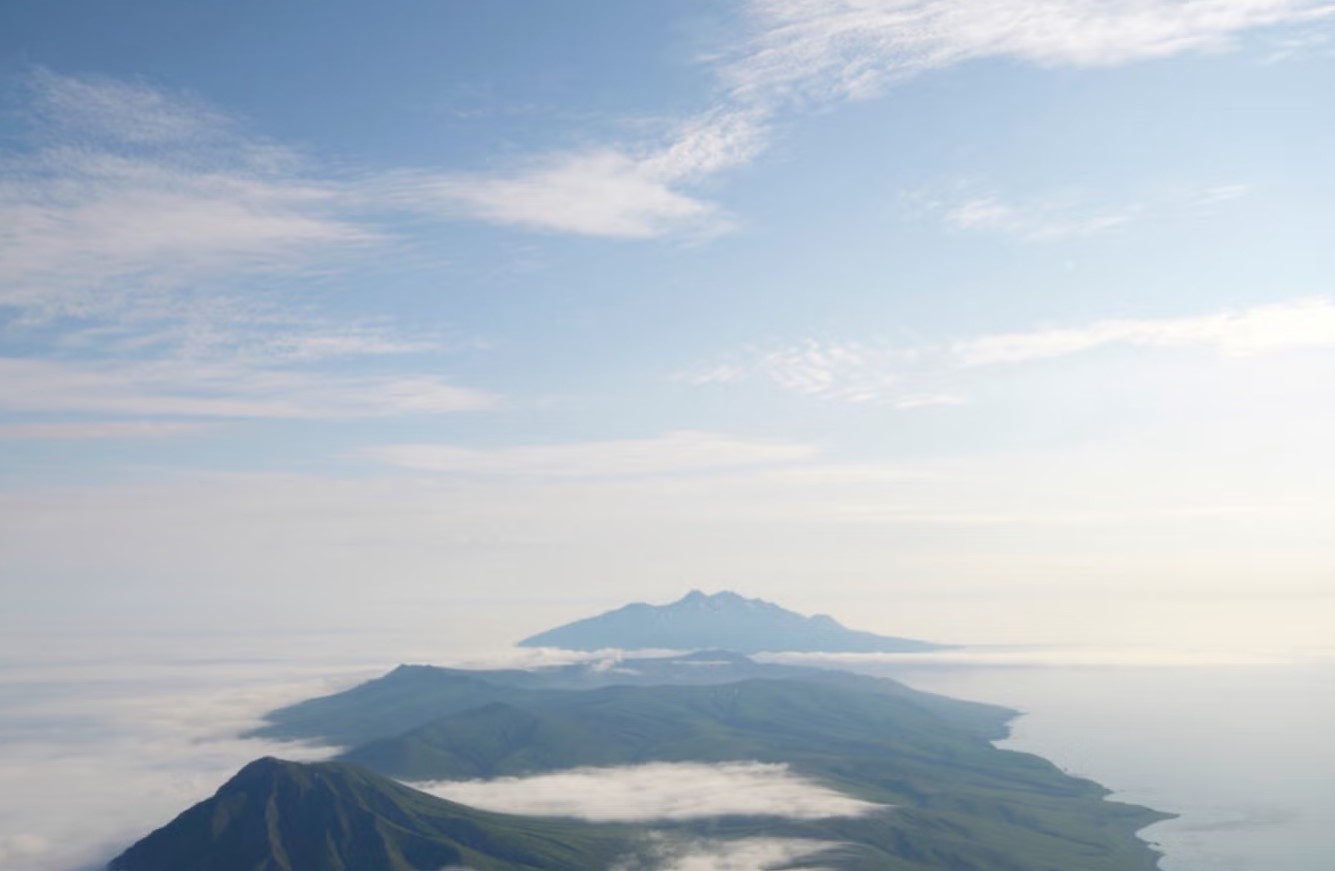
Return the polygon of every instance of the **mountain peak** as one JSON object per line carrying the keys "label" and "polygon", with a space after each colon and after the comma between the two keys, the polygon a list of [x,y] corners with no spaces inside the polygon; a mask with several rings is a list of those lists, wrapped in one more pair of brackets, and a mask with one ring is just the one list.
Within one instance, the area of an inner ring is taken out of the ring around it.
{"label": "mountain peak", "polygon": [[745,653],[772,652],[903,652],[936,649],[939,645],[847,629],[828,615],[804,616],[764,600],[747,598],[729,589],[710,594],[694,588],[677,601],[662,605],[635,603],[529,637],[518,643],[526,647],[553,647],[577,650],[662,648],[679,650],[718,649]]}
{"label": "mountain peak", "polygon": [[710,608],[719,609],[730,608],[764,606],[770,604],[759,599],[748,599],[732,591],[724,590],[711,594],[707,594],[698,589],[693,589],[682,598],[664,607],[675,608],[689,607]]}
{"label": "mountain peak", "polygon": [[344,871],[349,867],[396,871],[452,867],[501,867],[546,868],[577,871],[591,867],[608,867],[623,847],[618,840],[593,835],[591,827],[577,823],[530,822],[525,819],[481,812],[421,793],[359,767],[343,763],[296,763],[265,757],[247,764],[209,799],[199,803],[128,849],[108,865],[110,871],[249,871],[256,869],[299,869],[303,871]]}

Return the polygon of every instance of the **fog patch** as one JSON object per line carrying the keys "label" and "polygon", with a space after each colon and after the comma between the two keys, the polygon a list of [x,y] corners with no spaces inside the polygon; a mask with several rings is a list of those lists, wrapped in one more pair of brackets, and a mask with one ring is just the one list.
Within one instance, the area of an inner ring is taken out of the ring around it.
{"label": "fog patch", "polygon": [[[813,859],[840,846],[834,843],[807,839],[747,838],[730,841],[658,837],[650,847],[647,859],[615,866],[609,871],[764,871],[786,867],[800,860]],[[817,866],[809,866],[810,871],[823,871]]]}
{"label": "fog patch", "polygon": [[19,651],[0,657],[0,817],[0,868],[4,871],[61,871],[101,867],[114,855],[193,804],[208,797],[246,763],[267,754],[298,761],[325,758],[334,752],[329,748],[237,738],[237,734],[260,724],[260,714],[284,704],[336,690],[370,675],[358,667],[353,675],[347,665],[318,667],[304,661],[265,657],[247,661],[215,659],[201,648],[182,643],[175,659],[142,656],[133,642],[120,649],[103,648],[101,657],[86,656],[73,638],[71,645],[38,657]]}
{"label": "fog patch", "polygon": [[580,651],[549,647],[522,648],[521,646],[476,653],[459,654],[436,659],[435,664],[448,667],[474,670],[501,669],[518,669],[532,671],[560,668],[575,665],[584,665],[594,671],[615,670],[624,659],[670,658],[692,651],[652,648],[631,650],[608,648],[592,651]]}
{"label": "fog patch", "polygon": [[1121,648],[1066,645],[1036,646],[996,645],[911,653],[800,653],[776,652],[753,655],[755,661],[789,665],[810,666],[870,673],[889,673],[888,669],[951,668],[975,668],[1166,667],[1209,667],[1243,665],[1292,665],[1292,658],[1223,650],[1134,647]]}
{"label": "fog patch", "polygon": [[888,806],[858,800],[790,772],[788,765],[753,762],[714,763],[659,763],[601,768],[579,768],[535,776],[466,781],[438,781],[413,784],[416,788],[445,799],[488,810],[521,815],[570,817],[601,822],[635,822],[661,820],[687,820],[735,815],[768,816],[802,820],[857,816],[888,810]]}

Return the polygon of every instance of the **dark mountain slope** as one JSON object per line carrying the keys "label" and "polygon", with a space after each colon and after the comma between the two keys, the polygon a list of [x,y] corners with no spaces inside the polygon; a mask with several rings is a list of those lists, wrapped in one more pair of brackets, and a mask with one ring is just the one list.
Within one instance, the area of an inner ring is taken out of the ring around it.
{"label": "dark mountain slope", "polygon": [[804,652],[903,652],[939,649],[942,645],[848,629],[827,615],[804,616],[759,599],[748,599],[728,591],[707,595],[695,590],[676,602],[660,606],[636,602],[606,613],[567,624],[522,640],[518,645],[528,647],[554,647],[574,650],[629,649],[689,649],[716,648],[746,653],[787,651]]}
{"label": "dark mountain slope", "polygon": [[487,813],[435,798],[350,765],[331,763],[305,765],[265,758],[247,765],[211,798],[187,810],[168,825],[139,841],[110,863],[111,871],[428,871],[463,866],[480,871],[580,871],[608,867],[633,847],[633,832],[566,821],[534,819]]}

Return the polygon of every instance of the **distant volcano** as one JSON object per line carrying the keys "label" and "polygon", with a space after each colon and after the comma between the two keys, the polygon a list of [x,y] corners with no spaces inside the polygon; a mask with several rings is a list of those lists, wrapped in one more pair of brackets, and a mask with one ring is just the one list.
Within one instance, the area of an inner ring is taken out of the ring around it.
{"label": "distant volcano", "polygon": [[627,649],[719,649],[747,653],[770,652],[829,652],[852,653],[913,652],[942,649],[942,645],[848,629],[827,615],[805,616],[760,599],[748,599],[728,590],[709,595],[695,589],[680,600],[662,606],[636,603],[593,617],[576,621],[521,640],[520,647],[552,647],[572,650]]}

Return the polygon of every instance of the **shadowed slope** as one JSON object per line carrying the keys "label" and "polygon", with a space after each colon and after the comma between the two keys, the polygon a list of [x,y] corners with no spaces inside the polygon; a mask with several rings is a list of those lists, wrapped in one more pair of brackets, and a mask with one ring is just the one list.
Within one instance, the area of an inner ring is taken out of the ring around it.
{"label": "shadowed slope", "polygon": [[579,871],[607,867],[632,846],[631,833],[569,821],[523,818],[483,812],[426,795],[352,765],[337,763],[301,764],[266,758],[251,763],[220,788],[213,797],[190,808],[166,826],[136,843],[110,864],[111,871],[426,871],[463,866],[480,871]]}

